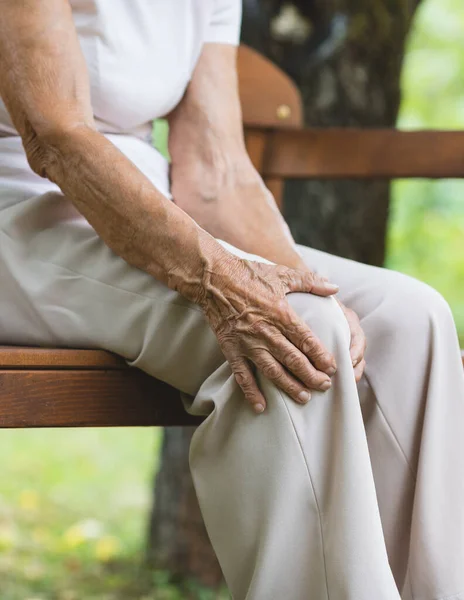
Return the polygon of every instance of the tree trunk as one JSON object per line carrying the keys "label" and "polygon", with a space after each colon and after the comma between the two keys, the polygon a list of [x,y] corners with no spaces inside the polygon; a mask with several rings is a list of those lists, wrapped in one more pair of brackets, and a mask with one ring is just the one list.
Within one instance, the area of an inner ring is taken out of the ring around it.
{"label": "tree trunk", "polygon": [[[313,126],[334,126],[391,127],[395,125],[400,99],[400,77],[405,41],[418,0],[296,0],[289,2],[274,0],[244,0],[245,15],[241,39],[270,58],[295,80],[303,96],[306,124]],[[323,181],[288,181],[285,187],[284,213],[295,238],[299,243],[367,263],[381,265],[385,256],[385,239],[389,200],[389,182]]]}
{"label": "tree trunk", "polygon": [[[418,0],[296,0],[292,3],[275,0],[244,0],[242,40],[267,56],[287,72],[297,83],[303,95],[307,124],[321,126],[337,125],[378,126],[391,126],[395,124],[400,98],[399,81],[405,41]],[[385,237],[389,199],[389,182],[364,183],[351,181],[293,181],[286,184],[285,197],[285,215],[298,242],[371,264],[383,264],[385,251]],[[188,469],[188,448],[192,430],[172,428],[165,431],[161,466],[155,484],[155,504],[150,526],[150,557],[153,565],[170,570],[178,575],[195,578],[214,587],[220,579],[220,571],[203,526]]]}
{"label": "tree trunk", "polygon": [[149,562],[155,568],[169,571],[179,581],[190,578],[195,579],[206,586],[214,588],[222,582],[222,573],[211,545],[202,519],[188,466],[188,453],[190,441],[194,431],[194,427],[171,427],[164,429],[161,466],[155,480],[154,505],[150,522],[148,553]]}

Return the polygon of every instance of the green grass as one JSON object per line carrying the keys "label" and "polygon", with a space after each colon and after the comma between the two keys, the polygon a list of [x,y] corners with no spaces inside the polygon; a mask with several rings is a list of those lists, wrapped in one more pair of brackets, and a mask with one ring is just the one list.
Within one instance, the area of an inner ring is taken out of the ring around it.
{"label": "green grass", "polygon": [[143,561],[147,517],[151,500],[150,493],[153,470],[158,454],[161,433],[148,429],[89,429],[71,430],[2,431],[0,437],[1,474],[0,497],[0,600],[178,600],[185,598],[212,600],[213,594],[194,588],[180,590],[170,584],[166,573],[152,573],[144,568]]}

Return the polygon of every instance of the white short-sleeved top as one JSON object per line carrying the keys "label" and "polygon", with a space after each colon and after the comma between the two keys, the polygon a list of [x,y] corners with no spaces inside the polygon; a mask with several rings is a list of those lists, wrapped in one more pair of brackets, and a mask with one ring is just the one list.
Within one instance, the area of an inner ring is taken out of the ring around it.
{"label": "white short-sleeved top", "polygon": [[[137,140],[150,141],[153,120],[166,114],[174,108],[181,99],[190,79],[204,43],[213,42],[238,44],[241,15],[241,0],[70,0],[75,26],[87,65],[90,83],[92,107],[98,129],[105,134],[143,170],[143,160],[137,160]],[[15,142],[11,139],[18,135],[0,98],[0,200],[2,192],[2,177],[8,169],[7,146],[13,151]]]}

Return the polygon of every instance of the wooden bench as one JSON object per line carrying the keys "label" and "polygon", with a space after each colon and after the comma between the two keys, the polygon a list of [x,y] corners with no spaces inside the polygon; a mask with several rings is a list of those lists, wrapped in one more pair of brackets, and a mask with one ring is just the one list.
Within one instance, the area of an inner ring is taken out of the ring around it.
{"label": "wooden bench", "polygon": [[[338,129],[304,129],[302,105],[299,92],[291,80],[270,62],[249,48],[241,47],[239,53],[240,90],[247,147],[253,161],[281,206],[284,178],[396,178],[423,177],[432,178],[464,178],[464,132],[459,132]],[[122,359],[107,352],[94,350],[0,347],[0,428],[112,426],[149,426],[194,425],[200,421],[184,412],[177,390],[150,377],[138,370],[129,368]]]}

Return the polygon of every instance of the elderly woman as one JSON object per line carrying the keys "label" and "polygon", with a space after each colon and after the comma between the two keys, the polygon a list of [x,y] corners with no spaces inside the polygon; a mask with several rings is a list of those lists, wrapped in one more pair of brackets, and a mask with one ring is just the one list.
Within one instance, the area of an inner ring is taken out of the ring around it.
{"label": "elderly woman", "polygon": [[[246,153],[242,134],[235,62],[240,20],[240,0],[23,0],[0,0],[0,278],[0,343],[100,347],[123,355],[128,362],[182,390],[187,411],[207,417],[194,435],[189,458],[204,521],[235,600],[464,600],[464,381],[455,328],[448,306],[435,291],[411,278],[296,246]],[[169,114],[171,166],[150,145],[152,120]]]}

